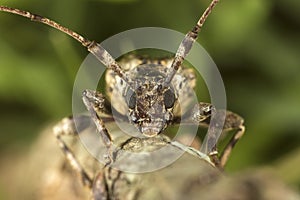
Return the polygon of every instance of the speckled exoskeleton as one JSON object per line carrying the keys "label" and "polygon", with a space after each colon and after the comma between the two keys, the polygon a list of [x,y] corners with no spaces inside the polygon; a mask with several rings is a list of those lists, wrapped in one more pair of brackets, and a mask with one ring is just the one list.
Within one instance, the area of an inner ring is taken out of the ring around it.
{"label": "speckled exoskeleton", "polygon": [[[69,35],[78,41],[101,62],[107,67],[106,78],[106,95],[97,91],[87,90],[83,91],[82,96],[83,101],[98,132],[102,136],[102,141],[107,149],[106,162],[102,169],[92,175],[83,167],[62,137],[66,135],[76,136],[87,127],[75,126],[73,117],[65,118],[54,127],[54,132],[58,142],[72,168],[79,174],[84,185],[91,188],[93,199],[128,199],[147,198],[141,194],[143,190],[141,177],[138,175],[122,172],[111,167],[121,157],[123,151],[138,152],[149,152],[167,145],[185,152],[190,156],[195,156],[198,160],[203,160],[213,168],[223,169],[234,145],[241,138],[244,133],[243,119],[238,115],[229,111],[218,111],[212,104],[200,102],[185,113],[180,113],[178,107],[183,105],[179,105],[178,101],[179,97],[186,99],[185,103],[189,104],[189,96],[195,86],[195,74],[192,69],[183,67],[183,61],[189,52],[209,14],[218,2],[218,0],[213,0],[198,21],[193,29],[186,34],[178,48],[174,58],[150,59],[142,59],[135,57],[123,59],[118,62],[98,43],[87,39],[73,31],[47,18],[24,11],[0,5],[0,11],[12,13],[26,17],[34,21],[40,22],[53,27]],[[211,118],[214,114],[226,117],[223,130],[236,130],[234,135],[221,153],[218,152],[214,142],[211,151],[204,154],[192,147],[186,146],[177,141],[173,141],[163,134],[167,126],[180,123],[192,124],[202,126],[208,126]],[[134,125],[139,132],[141,137],[117,136],[106,129],[106,124],[114,120],[112,113],[120,120]],[[81,121],[89,121],[83,116],[75,119]],[[112,104],[111,99],[118,99],[117,104]],[[119,147],[112,149],[112,145]]]}

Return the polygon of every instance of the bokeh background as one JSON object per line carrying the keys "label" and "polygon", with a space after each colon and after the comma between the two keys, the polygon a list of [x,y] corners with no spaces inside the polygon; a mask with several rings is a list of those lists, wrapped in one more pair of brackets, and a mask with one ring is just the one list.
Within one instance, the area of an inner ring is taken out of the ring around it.
{"label": "bokeh background", "polygon": [[[283,1],[277,0],[270,1],[252,0],[223,0],[216,8],[205,25],[198,40],[210,54],[219,68],[225,84],[229,109],[235,111],[245,118],[245,123],[247,128],[245,137],[238,143],[227,166],[228,173],[254,167],[272,166],[283,180],[294,187],[300,189],[300,77],[300,19],[299,15],[300,1],[290,0]],[[71,95],[74,78],[79,67],[87,52],[80,44],[56,30],[30,21],[24,18],[5,13],[0,13],[0,157],[11,157],[17,152],[25,152],[44,127],[71,113]],[[164,27],[185,33],[190,30],[209,2],[209,0],[169,1],[147,0],[62,0],[43,1],[33,0],[22,1],[10,0],[1,2],[1,4],[26,10],[51,18],[91,39],[101,42],[107,38],[122,31],[139,27]]]}

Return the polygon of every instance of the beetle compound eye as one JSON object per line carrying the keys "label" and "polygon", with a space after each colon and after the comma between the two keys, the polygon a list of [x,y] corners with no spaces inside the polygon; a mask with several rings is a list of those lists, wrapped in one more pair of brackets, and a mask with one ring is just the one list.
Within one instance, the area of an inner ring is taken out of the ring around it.
{"label": "beetle compound eye", "polygon": [[171,89],[168,89],[164,94],[164,104],[166,108],[172,108],[174,106],[175,100],[175,95]]}
{"label": "beetle compound eye", "polygon": [[136,93],[134,92],[130,89],[129,89],[126,94],[126,98],[127,104],[130,109],[134,109],[134,108],[136,104]]}
{"label": "beetle compound eye", "polygon": [[129,108],[133,109],[135,107],[136,103],[136,93],[132,93],[132,95],[130,96],[128,104]]}

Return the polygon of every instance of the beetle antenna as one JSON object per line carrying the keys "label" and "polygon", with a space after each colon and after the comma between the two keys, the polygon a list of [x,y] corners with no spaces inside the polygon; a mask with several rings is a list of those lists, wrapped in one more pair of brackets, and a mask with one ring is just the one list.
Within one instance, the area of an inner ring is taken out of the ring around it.
{"label": "beetle antenna", "polygon": [[113,70],[113,71],[129,85],[130,85],[129,80],[127,76],[120,66],[115,60],[101,45],[94,41],[91,41],[85,38],[81,35],[61,25],[54,21],[44,17],[25,11],[17,9],[4,6],[0,6],[0,11],[6,12],[22,16],[31,20],[34,21],[45,24],[54,28],[70,36],[82,44],[90,52],[102,63],[109,69]]}
{"label": "beetle antenna", "polygon": [[220,0],[213,0],[210,4],[206,9],[196,24],[191,31],[188,32],[180,44],[175,55],[175,57],[169,70],[166,78],[163,85],[168,86],[172,80],[177,71],[182,64],[185,58],[190,51],[194,42],[197,40],[198,34],[201,30],[207,18],[213,9],[219,1]]}

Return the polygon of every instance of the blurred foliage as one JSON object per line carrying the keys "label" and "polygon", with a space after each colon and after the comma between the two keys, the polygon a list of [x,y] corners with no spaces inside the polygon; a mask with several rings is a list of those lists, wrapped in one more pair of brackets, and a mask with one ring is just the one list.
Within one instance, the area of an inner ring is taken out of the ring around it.
{"label": "blurred foliage", "polygon": [[[228,166],[228,171],[235,171],[253,166],[270,165],[289,160],[289,155],[298,155],[300,145],[300,81],[299,77],[300,73],[300,19],[298,13],[300,6],[300,1],[290,0],[283,1],[275,0],[271,1],[251,0],[223,0],[216,8],[205,25],[198,40],[207,50],[213,58],[220,70],[226,87],[228,104],[228,108],[238,113],[245,118],[246,130],[246,135],[236,146]],[[72,39],[57,31],[43,25],[31,22],[27,19],[0,12],[0,124],[1,128],[0,149],[3,154],[7,148],[24,148],[38,133],[44,125],[57,120],[71,113],[71,99],[72,87],[76,72],[87,53],[83,47]],[[171,1],[143,0],[111,0],[77,1],[65,0],[39,1],[35,0],[19,1],[11,1],[0,3],[9,6],[27,10],[51,18],[89,38],[100,42],[113,35],[132,28],[153,26],[169,28],[185,33],[190,30],[210,0]],[[296,174],[300,173],[296,167],[279,175],[289,177],[289,173]],[[287,181],[300,185],[300,179],[287,179]]]}

